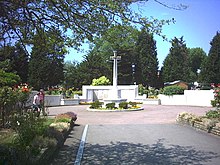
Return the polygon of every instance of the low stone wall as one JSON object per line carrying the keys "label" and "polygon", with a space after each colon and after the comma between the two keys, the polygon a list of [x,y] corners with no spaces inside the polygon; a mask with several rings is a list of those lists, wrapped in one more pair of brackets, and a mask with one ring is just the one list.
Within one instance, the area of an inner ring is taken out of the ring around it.
{"label": "low stone wall", "polygon": [[61,105],[61,99],[63,99],[63,95],[45,95],[45,106],[57,106]]}
{"label": "low stone wall", "polygon": [[205,131],[212,134],[219,136],[220,136],[220,124],[219,120],[215,119],[202,118],[201,116],[196,116],[196,115],[184,112],[180,114],[177,117],[176,121],[180,124],[187,125],[199,130]]}
{"label": "low stone wall", "polygon": [[142,104],[153,105],[161,105],[161,100],[159,99],[145,99],[141,101],[144,103]]}
{"label": "low stone wall", "polygon": [[[68,105],[74,105],[79,104],[80,100],[78,96],[75,97],[77,98],[71,99],[65,99],[64,100],[63,95],[45,95],[45,106],[53,106]],[[32,106],[33,104],[33,99],[35,94],[37,94],[37,91],[32,91],[32,92],[29,97],[28,102],[27,100],[26,106]]]}
{"label": "low stone wall", "polygon": [[61,99],[60,104],[61,105],[78,105],[80,103],[80,99]]}

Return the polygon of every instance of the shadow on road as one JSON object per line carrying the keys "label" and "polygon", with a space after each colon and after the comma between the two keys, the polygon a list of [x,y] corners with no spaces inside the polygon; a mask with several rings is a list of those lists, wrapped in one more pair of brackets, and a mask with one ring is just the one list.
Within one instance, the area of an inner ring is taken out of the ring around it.
{"label": "shadow on road", "polygon": [[196,150],[191,146],[168,145],[167,148],[163,142],[166,139],[159,139],[155,144],[149,145],[138,144],[123,142],[112,143],[109,145],[101,145],[97,144],[93,145],[90,144],[86,144],[86,148],[81,165],[106,165],[108,164],[111,165],[146,165],[188,165],[193,165],[206,164],[219,165],[219,160],[220,155],[217,153],[204,151]]}
{"label": "shadow on road", "polygon": [[66,140],[64,144],[57,152],[52,159],[52,163],[51,161],[50,165],[73,165],[73,164],[75,161],[76,156],[80,142],[82,133],[84,126],[82,125],[75,124],[72,131],[71,131]]}

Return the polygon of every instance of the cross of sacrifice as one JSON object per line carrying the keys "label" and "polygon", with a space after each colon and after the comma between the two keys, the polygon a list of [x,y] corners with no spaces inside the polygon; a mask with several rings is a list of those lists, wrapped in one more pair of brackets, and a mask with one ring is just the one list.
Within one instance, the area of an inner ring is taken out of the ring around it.
{"label": "cross of sacrifice", "polygon": [[115,56],[110,56],[110,59],[113,60],[113,87],[117,87],[117,61],[120,60],[121,60],[121,56],[117,56],[117,51],[113,51],[114,55]]}

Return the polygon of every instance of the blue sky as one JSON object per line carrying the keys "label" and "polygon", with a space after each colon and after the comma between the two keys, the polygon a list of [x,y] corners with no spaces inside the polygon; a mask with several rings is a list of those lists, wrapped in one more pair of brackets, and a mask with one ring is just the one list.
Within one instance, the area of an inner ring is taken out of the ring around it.
{"label": "blue sky", "polygon": [[[179,38],[183,36],[187,47],[192,48],[200,47],[208,54],[210,47],[210,42],[215,35],[217,31],[220,31],[220,0],[159,0],[162,2],[166,2],[167,5],[174,5],[183,4],[188,6],[188,8],[182,11],[169,9],[159,4],[152,0],[147,1],[149,2],[139,4],[139,10],[143,15],[148,16],[152,16],[159,19],[170,19],[174,18],[177,22],[174,24],[167,25],[163,27],[163,33],[168,37],[166,38],[171,39],[175,37]],[[157,55],[159,62],[159,67],[161,67],[166,56],[168,55],[171,45],[168,41],[163,41],[161,37],[155,35],[154,38],[157,43],[157,51],[158,55]],[[65,56],[65,61],[82,61],[83,57],[87,52],[78,52],[73,49],[69,49],[69,54]],[[83,47],[85,51],[88,50],[88,45],[84,45]],[[138,8],[134,6],[135,10]]]}

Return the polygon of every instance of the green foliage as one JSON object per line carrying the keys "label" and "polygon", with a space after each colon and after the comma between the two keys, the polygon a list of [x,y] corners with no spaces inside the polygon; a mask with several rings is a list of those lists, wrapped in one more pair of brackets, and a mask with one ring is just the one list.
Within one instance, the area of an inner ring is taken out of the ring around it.
{"label": "green foliage", "polygon": [[207,57],[207,56],[203,49],[201,48],[188,48],[189,54],[189,62],[191,70],[190,77],[192,78],[191,82],[199,81],[198,80],[198,70],[200,70],[203,62]]}
{"label": "green foliage", "polygon": [[218,110],[211,110],[207,112],[206,113],[206,117],[209,118],[219,118],[220,120],[220,111]]}
{"label": "green foliage", "polygon": [[101,54],[99,54],[95,52],[91,51],[88,55],[86,55],[84,60],[80,64],[78,68],[78,72],[77,73],[78,77],[77,78],[78,86],[81,88],[82,85],[87,84],[91,84],[92,81],[94,77],[100,77],[104,75],[108,76],[111,74],[110,70],[110,66],[106,61],[107,59]]}
{"label": "green foliage", "polygon": [[131,102],[130,100],[129,104],[133,107],[137,107],[137,102]]}
{"label": "green foliage", "polygon": [[147,94],[148,92],[147,87],[144,87],[143,84],[139,84],[138,87],[138,91],[139,95]]}
{"label": "green foliage", "polygon": [[128,109],[128,102],[123,102],[119,103],[119,108],[124,109]]}
{"label": "green foliage", "polygon": [[218,111],[220,108],[220,84],[217,84],[216,87],[213,83],[212,85],[214,88],[214,100],[211,100],[211,104],[214,108],[215,106]]}
{"label": "green foliage", "polygon": [[201,82],[212,83],[219,83],[220,81],[220,52],[219,54],[220,46],[220,34],[218,31],[210,43],[211,45],[210,52],[209,50],[208,56],[203,62],[202,64],[200,76],[200,80]]}
{"label": "green foliage", "polygon": [[168,55],[165,59],[163,63],[163,65],[162,74],[164,82],[170,82],[178,80],[183,80],[181,81],[189,82],[190,80],[190,76],[189,78],[190,73],[189,60],[188,51],[185,42],[182,37],[179,39],[175,37],[172,41],[172,46]]}
{"label": "green foliage", "polygon": [[36,117],[36,114],[32,112],[22,115],[14,114],[15,115],[11,116],[11,122],[12,128],[16,131],[17,135],[15,141],[16,146],[22,151],[25,152],[28,150],[27,146],[30,146],[31,143],[35,137],[39,135],[43,135],[47,127],[46,127],[44,123],[45,119],[44,118]]}
{"label": "green foliage", "polygon": [[115,103],[107,103],[106,105],[106,109],[115,109],[116,107],[115,108]]}
{"label": "green foliage", "polygon": [[0,78],[1,76],[0,83],[0,87],[7,86],[11,87],[19,83],[21,79],[20,78],[19,76],[15,74],[10,72],[6,72],[1,69],[0,70]]}
{"label": "green foliage", "polygon": [[73,62],[67,61],[66,63],[65,61],[64,68],[64,79],[63,86],[67,89],[71,88],[72,87],[76,88],[81,89],[81,84],[82,86],[81,82],[80,75],[79,65],[78,62],[74,61]]}
{"label": "green foliage", "polygon": [[101,108],[101,107],[103,103],[97,100],[95,102],[91,103],[90,109],[91,108],[92,109],[96,109]]}
{"label": "green foliage", "polygon": [[164,87],[163,92],[164,95],[168,95],[169,96],[173,95],[184,94],[184,92],[185,88],[179,86],[173,85],[174,86],[170,86]]}
{"label": "green foliage", "polygon": [[138,85],[139,84],[143,84],[144,86],[148,86],[157,87],[158,85],[158,79],[157,75],[158,69],[158,62],[156,46],[156,42],[153,37],[153,35],[149,33],[146,29],[142,29],[139,34],[138,37],[135,48],[136,58],[135,56],[135,61],[134,61],[136,65],[135,68],[135,79]]}
{"label": "green foliage", "polygon": [[51,30],[40,37],[40,35],[39,34],[35,35],[32,42],[33,42],[33,46],[30,58],[29,65],[29,74],[28,81],[34,89],[38,90],[42,88],[43,90],[47,87],[55,86],[60,84],[63,82],[64,78],[63,67],[64,59],[65,55],[67,52],[64,45],[64,41],[62,37],[57,37],[56,34],[60,34],[61,32],[62,31]]}
{"label": "green foliage", "polygon": [[10,42],[12,38],[15,42],[20,40],[24,43],[28,42],[33,36],[37,32],[43,27],[45,27],[44,31],[40,32],[41,35],[44,35],[44,33],[54,28],[57,30],[61,30],[64,32],[61,34],[55,34],[61,36],[65,36],[65,44],[78,48],[82,42],[86,40],[93,41],[94,37],[105,33],[106,29],[112,24],[128,24],[135,23],[143,27],[147,27],[153,32],[160,34],[163,25],[173,22],[173,20],[160,20],[141,16],[138,12],[132,11],[131,4],[139,1],[113,1],[109,0],[105,1],[95,0],[89,2],[89,4],[87,0],[81,0],[79,1],[28,1],[24,3],[20,1],[16,3],[13,1],[3,1],[0,5],[0,7],[5,10],[1,16],[1,22],[2,28],[0,35],[4,37],[1,41]]}
{"label": "green foliage", "polygon": [[0,118],[2,119],[0,123],[1,124],[2,124],[4,128],[5,124],[5,123],[9,122],[8,119],[11,114],[15,111],[18,113],[21,113],[23,109],[24,111],[25,104],[29,97],[29,95],[31,91],[25,83],[25,85],[21,84],[21,85],[14,87],[4,86],[0,88],[0,111],[1,109]]}
{"label": "green foliage", "polygon": [[97,79],[93,79],[92,82],[91,86],[92,85],[93,86],[106,85],[110,85],[110,80],[104,76],[101,76],[101,77]]}
{"label": "green foliage", "polygon": [[157,98],[158,93],[159,95],[159,90],[151,87],[149,87],[147,93],[148,91],[148,98]]}
{"label": "green foliage", "polygon": [[16,73],[21,79],[21,82],[25,83],[26,81],[27,83],[28,71],[28,53],[26,52],[21,44],[18,43],[14,46],[8,46],[0,47],[0,68],[4,69],[4,71]]}

